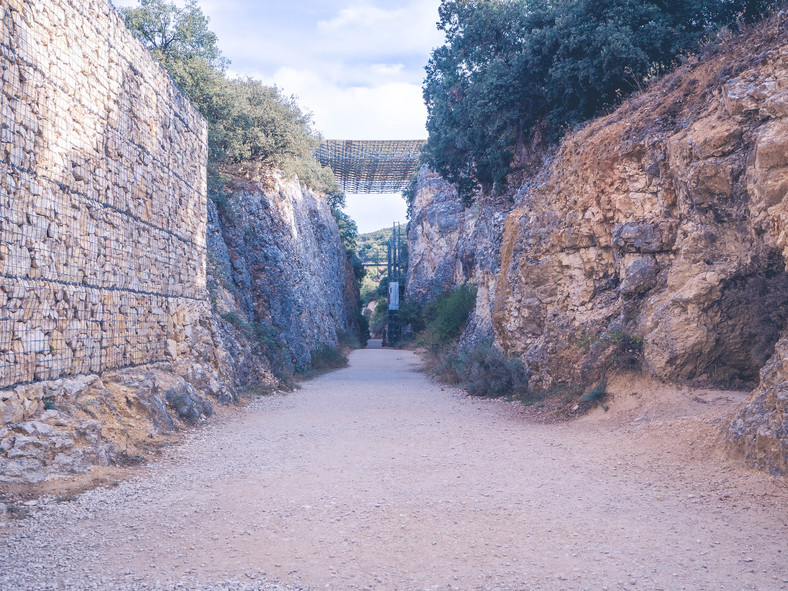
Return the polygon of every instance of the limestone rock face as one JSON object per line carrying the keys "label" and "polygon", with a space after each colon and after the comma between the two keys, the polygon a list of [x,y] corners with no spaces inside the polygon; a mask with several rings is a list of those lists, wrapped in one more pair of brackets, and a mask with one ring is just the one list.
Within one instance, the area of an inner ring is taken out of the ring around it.
{"label": "limestone rock face", "polygon": [[206,394],[172,372],[172,368],[164,365],[150,365],[145,367],[106,372],[101,375],[81,376],[43,382],[0,392],[0,405],[3,409],[4,422],[0,430],[0,482],[17,483],[21,482],[34,483],[62,475],[87,472],[92,466],[122,463],[147,452],[181,427],[192,425],[212,415],[212,404]]}
{"label": "limestone rock face", "polygon": [[[2,128],[0,147],[0,482],[34,482],[88,469],[92,465],[127,461],[147,452],[179,428],[196,424],[212,414],[214,402],[231,403],[243,386],[277,387],[272,366],[307,366],[313,348],[337,343],[338,333],[353,328],[357,291],[334,221],[324,199],[272,175],[265,188],[252,182],[241,188],[221,216],[207,205],[207,123],[107,1],[74,2],[59,0],[14,0],[0,3],[0,116]],[[213,302],[206,288],[210,268]]]}
{"label": "limestone rock face", "polygon": [[477,305],[471,316],[469,328],[462,337],[469,342],[493,337],[493,328],[491,314],[495,282],[500,266],[501,255],[500,250],[506,215],[515,203],[511,197],[497,197],[480,199],[470,209],[465,209],[454,187],[426,168],[419,170],[417,190],[408,227],[409,268],[406,289],[406,300],[423,303],[434,299],[442,292],[455,286],[473,282],[477,287]]}
{"label": "limestone rock face", "polygon": [[[422,174],[410,235],[411,269],[420,261],[429,261],[428,270],[408,284],[413,297],[434,295],[426,276],[433,270],[440,288],[467,281],[476,282],[484,296],[478,300],[476,317],[489,313],[496,341],[508,354],[520,357],[529,365],[534,387],[548,389],[562,381],[583,390],[600,374],[589,354],[598,343],[614,343],[626,337],[642,342],[643,369],[665,380],[705,379],[725,384],[761,383],[732,425],[729,437],[751,464],[781,472],[786,467],[785,364],[786,337],[780,338],[788,317],[788,113],[788,46],[767,26],[705,60],[683,67],[607,116],[566,137],[555,155],[518,191],[513,208],[493,208],[506,216],[502,233],[479,231],[482,216],[493,219],[482,203],[465,212],[434,176]],[[467,269],[461,263],[463,251],[484,249],[491,264],[479,270],[478,253]],[[605,364],[616,360],[608,356],[595,361]],[[466,331],[481,330],[473,320]],[[447,234],[441,235],[440,215]]]}
{"label": "limestone rock face", "polygon": [[443,291],[466,281],[468,269],[462,267],[461,252],[465,237],[471,233],[476,217],[464,207],[454,187],[425,167],[420,170],[418,176],[418,188],[412,208],[413,214],[408,227],[408,253],[409,271],[405,297],[412,301],[422,302],[434,299]]}
{"label": "limestone rock face", "polygon": [[741,408],[725,433],[725,439],[734,454],[741,455],[747,464],[778,474],[788,474],[788,339],[784,338],[778,342],[775,353],[761,371],[760,383],[748,404]]}
{"label": "limestone rock face", "polygon": [[[252,370],[248,355],[255,351],[265,359],[261,362],[269,368],[279,364],[291,369],[310,365],[310,352],[324,345],[336,346],[340,333],[357,331],[354,311],[358,300],[358,290],[339,235],[339,231],[325,197],[303,187],[296,181],[287,181],[276,173],[261,182],[236,181],[232,195],[218,210],[211,203],[209,219],[209,288],[224,336],[228,337],[229,348],[242,354],[232,356],[237,361],[237,372],[245,374]],[[252,348],[244,354],[242,342]],[[271,358],[271,351],[276,351],[276,359]]]}

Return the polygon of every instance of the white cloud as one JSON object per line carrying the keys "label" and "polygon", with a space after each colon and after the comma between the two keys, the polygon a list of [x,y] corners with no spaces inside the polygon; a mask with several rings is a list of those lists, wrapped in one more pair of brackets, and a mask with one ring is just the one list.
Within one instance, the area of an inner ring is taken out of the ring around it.
{"label": "white cloud", "polygon": [[318,21],[318,28],[322,31],[333,33],[337,32],[344,28],[363,26],[374,27],[383,22],[395,19],[402,10],[384,10],[368,4],[362,4],[342,9],[335,17],[329,20]]}
{"label": "white cloud", "polygon": [[372,72],[384,76],[391,76],[397,74],[401,74],[404,69],[404,64],[373,64],[370,68]]}
{"label": "white cloud", "polygon": [[425,62],[427,54],[443,40],[435,27],[439,0],[412,0],[394,9],[382,9],[369,2],[353,2],[348,6],[340,9],[333,18],[318,22],[319,40],[326,55],[333,56],[344,56],[351,59],[366,56],[370,57],[401,54],[417,54],[423,56]]}
{"label": "white cloud", "polygon": [[301,105],[312,112],[316,127],[328,139],[421,139],[426,137],[425,124],[427,112],[422,100],[422,91],[419,85],[402,82],[380,82],[374,85],[344,87],[311,71],[305,71],[283,68],[265,82],[279,86],[285,93],[297,95]]}

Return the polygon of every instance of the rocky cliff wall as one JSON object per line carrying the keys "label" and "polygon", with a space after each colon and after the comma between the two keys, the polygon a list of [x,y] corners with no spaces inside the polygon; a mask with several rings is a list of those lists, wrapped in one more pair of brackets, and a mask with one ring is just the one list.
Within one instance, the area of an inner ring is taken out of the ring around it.
{"label": "rocky cliff wall", "polygon": [[484,196],[477,200],[472,207],[465,209],[454,187],[424,166],[418,173],[417,188],[412,208],[412,216],[408,225],[409,269],[405,296],[408,301],[423,303],[433,300],[441,293],[455,286],[471,283],[477,286],[477,302],[463,337],[463,343],[493,338],[494,334],[491,314],[495,293],[495,281],[500,270],[501,258],[500,250],[506,217],[521,194]]}
{"label": "rocky cliff wall", "polygon": [[207,395],[224,397],[210,325],[205,269],[207,127],[204,120],[131,32],[111,5],[103,1],[11,0],[0,5],[1,124],[0,175],[0,481],[35,481],[135,454],[139,443],[175,427],[173,420],[191,423],[212,411]]}
{"label": "rocky cliff wall", "polygon": [[[343,333],[356,333],[355,309],[358,305],[358,289],[340,237],[338,227],[325,197],[273,173],[259,182],[233,180],[231,195],[217,207],[210,205],[209,248],[210,289],[216,310],[228,330],[232,327],[236,336],[257,348],[258,354],[267,359],[267,367],[275,373],[309,368],[313,351],[323,346],[336,346]],[[244,381],[244,363],[239,366],[239,380]]]}
{"label": "rocky cliff wall", "polygon": [[[784,330],[788,316],[788,232],[788,49],[773,20],[744,38],[731,40],[714,54],[658,82],[611,114],[568,136],[540,174],[519,191],[502,233],[475,232],[470,222],[477,214],[473,211],[458,212],[455,196],[445,188],[435,191],[436,179],[422,180],[412,225],[410,251],[434,269],[453,268],[452,281],[480,281],[490,295],[480,300],[475,314],[490,315],[496,341],[508,354],[522,357],[531,369],[533,387],[547,390],[561,383],[582,393],[601,379],[604,370],[641,345],[643,369],[667,380],[703,379],[734,386],[760,382],[751,400],[726,430],[726,438],[752,465],[784,472],[788,466],[788,427],[785,406],[788,395]],[[459,272],[462,252],[479,248],[480,243],[499,253],[500,266],[494,274],[475,267]],[[439,225],[424,220],[451,211],[451,229],[436,242],[451,254],[433,251],[430,232],[440,233]],[[409,292],[421,291],[426,279],[415,275]]]}
{"label": "rocky cliff wall", "polygon": [[128,29],[113,8],[104,2],[72,3],[53,0],[35,1],[4,2],[0,10],[1,109],[0,190],[0,387],[73,374],[99,371],[167,359],[167,342],[173,342],[179,310],[205,298],[205,164],[207,157],[207,129],[203,119]]}
{"label": "rocky cliff wall", "polygon": [[230,403],[247,391],[252,394],[274,390],[295,370],[308,368],[313,351],[324,345],[336,346],[345,332],[356,333],[355,314],[359,290],[325,197],[302,188],[298,183],[274,175],[264,183],[238,182],[228,200],[218,208],[212,201],[207,204],[208,296],[200,305],[181,310],[175,319],[166,362],[62,378],[0,390],[0,483],[35,483],[65,475],[90,471],[92,466],[138,462],[170,441],[178,430],[198,424],[213,414],[215,402]]}

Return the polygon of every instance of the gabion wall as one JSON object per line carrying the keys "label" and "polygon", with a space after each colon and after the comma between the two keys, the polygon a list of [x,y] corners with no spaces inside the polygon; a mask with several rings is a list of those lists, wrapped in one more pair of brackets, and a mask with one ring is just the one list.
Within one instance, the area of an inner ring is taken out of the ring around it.
{"label": "gabion wall", "polygon": [[105,0],[1,0],[0,7],[0,63],[2,78],[0,113],[0,388],[73,374],[100,371],[162,360],[185,307],[200,306],[205,298],[205,261],[207,132],[205,122]]}

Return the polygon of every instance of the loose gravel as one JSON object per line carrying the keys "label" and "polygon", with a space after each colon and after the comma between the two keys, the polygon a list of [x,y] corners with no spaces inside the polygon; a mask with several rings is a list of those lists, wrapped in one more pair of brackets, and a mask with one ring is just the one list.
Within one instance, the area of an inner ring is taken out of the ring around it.
{"label": "loose gravel", "polygon": [[568,590],[603,589],[693,590],[788,589],[788,494],[784,480],[744,469],[720,456],[711,422],[740,401],[732,393],[664,391],[651,384],[621,382],[609,413],[598,409],[582,419],[556,425],[533,422],[531,410],[517,403],[471,399],[418,373],[419,358],[406,351],[366,350],[353,353],[350,367],[309,382],[298,392],[267,397],[194,433],[135,478],[66,499],[43,498],[0,515],[0,590],[162,589],[228,590],[345,589]]}

